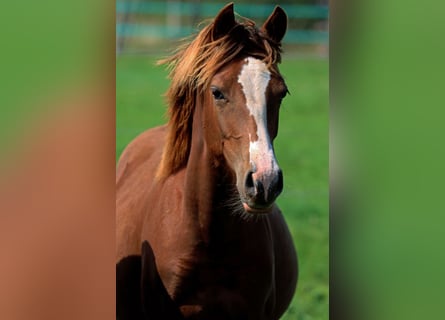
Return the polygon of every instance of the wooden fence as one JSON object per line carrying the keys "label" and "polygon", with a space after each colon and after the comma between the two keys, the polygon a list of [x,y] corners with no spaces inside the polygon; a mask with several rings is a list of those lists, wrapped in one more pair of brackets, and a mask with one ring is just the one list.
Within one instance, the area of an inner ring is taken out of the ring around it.
{"label": "wooden fence", "polygon": [[[124,40],[129,38],[169,39],[186,37],[197,31],[197,23],[204,19],[213,17],[223,7],[225,3],[205,3],[198,1],[191,2],[177,1],[116,1],[116,8],[117,21],[116,28],[116,34],[118,45],[118,51],[124,51]],[[287,44],[318,44],[327,45],[328,39],[327,21],[329,13],[328,6],[320,5],[308,5],[285,4],[281,5],[288,15],[289,19],[289,27],[284,40]],[[235,13],[251,18],[256,21],[264,21],[275,7],[270,4],[251,4],[241,3],[235,5]],[[304,25],[302,29],[302,20]]]}

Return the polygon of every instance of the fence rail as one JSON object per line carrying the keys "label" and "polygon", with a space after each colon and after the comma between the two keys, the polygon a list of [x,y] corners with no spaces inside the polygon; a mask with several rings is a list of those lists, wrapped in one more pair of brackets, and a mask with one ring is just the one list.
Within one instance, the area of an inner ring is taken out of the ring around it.
{"label": "fence rail", "polygon": [[[224,5],[224,3],[202,3],[178,2],[174,1],[156,2],[116,2],[116,13],[134,13],[151,14],[164,15],[170,10],[179,11],[183,15],[193,16],[197,14],[208,17],[214,16]],[[327,19],[329,11],[328,6],[312,5],[282,4],[281,7],[285,10],[289,17],[296,18],[310,18]],[[244,16],[260,18],[267,18],[273,10],[276,5],[264,4],[236,4],[236,13]]]}
{"label": "fence rail", "polygon": [[[143,2],[127,1],[117,1],[116,6],[116,12],[117,16],[116,33],[117,38],[141,38],[148,37],[154,39],[165,39],[182,38],[197,32],[196,21],[215,16],[224,5],[223,3],[213,3],[166,1],[162,2],[158,1]],[[304,29],[288,28],[284,41],[290,44],[328,44],[327,20],[329,15],[329,6],[312,5],[281,4],[291,22],[303,19],[309,19],[320,22],[323,27],[315,29]],[[237,4],[235,10],[240,15],[255,19],[266,19],[273,10],[275,5],[265,4]],[[130,15],[134,19],[129,19]]]}

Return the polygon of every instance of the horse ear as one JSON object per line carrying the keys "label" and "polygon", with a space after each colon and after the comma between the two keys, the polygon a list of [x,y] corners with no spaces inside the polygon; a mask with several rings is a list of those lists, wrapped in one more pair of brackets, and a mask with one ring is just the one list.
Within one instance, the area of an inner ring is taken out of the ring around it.
{"label": "horse ear", "polygon": [[265,22],[262,27],[262,31],[266,33],[271,39],[278,43],[280,43],[284,36],[286,32],[287,26],[287,16],[284,10],[280,6],[276,6],[272,13]]}
{"label": "horse ear", "polygon": [[223,7],[218,14],[214,20],[213,25],[213,39],[215,40],[220,38],[225,35],[235,26],[236,22],[235,20],[233,6],[234,6],[233,2],[232,2]]}

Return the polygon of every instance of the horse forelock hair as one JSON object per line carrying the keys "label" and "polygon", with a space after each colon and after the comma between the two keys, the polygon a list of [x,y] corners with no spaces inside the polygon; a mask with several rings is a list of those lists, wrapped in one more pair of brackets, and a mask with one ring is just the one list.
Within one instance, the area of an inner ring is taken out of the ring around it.
{"label": "horse forelock hair", "polygon": [[176,172],[186,165],[190,153],[192,133],[192,122],[195,105],[209,87],[211,79],[220,69],[236,58],[251,56],[262,59],[273,72],[275,65],[281,62],[281,44],[274,41],[255,26],[254,22],[243,17],[243,22],[237,22],[233,28],[225,35],[217,39],[213,39],[214,24],[211,23],[204,27],[194,39],[185,43],[171,56],[158,62],[158,64],[165,64],[170,71],[169,76],[171,83],[166,95],[168,106],[168,115],[167,134],[161,162],[157,174],[157,178],[164,178]]}

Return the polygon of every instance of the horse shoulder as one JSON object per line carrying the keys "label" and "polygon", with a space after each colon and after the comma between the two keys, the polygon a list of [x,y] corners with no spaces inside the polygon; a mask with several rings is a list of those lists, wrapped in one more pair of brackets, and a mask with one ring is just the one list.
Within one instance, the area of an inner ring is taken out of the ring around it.
{"label": "horse shoulder", "polygon": [[[160,126],[155,128],[145,131],[135,138],[124,150],[118,162],[117,169],[117,184],[121,183],[125,179],[143,164],[152,163],[148,169],[154,172],[153,164],[156,167],[159,163],[164,143],[166,131],[166,126]],[[141,170],[148,170],[146,169],[141,167]]]}
{"label": "horse shoulder", "polygon": [[165,138],[165,126],[161,126],[144,132],[137,137],[127,146],[119,160],[117,168],[116,181],[116,205],[117,261],[128,255],[140,255],[141,244],[140,242],[142,221],[146,202],[150,189],[155,177],[156,170],[162,155],[163,142]]}

